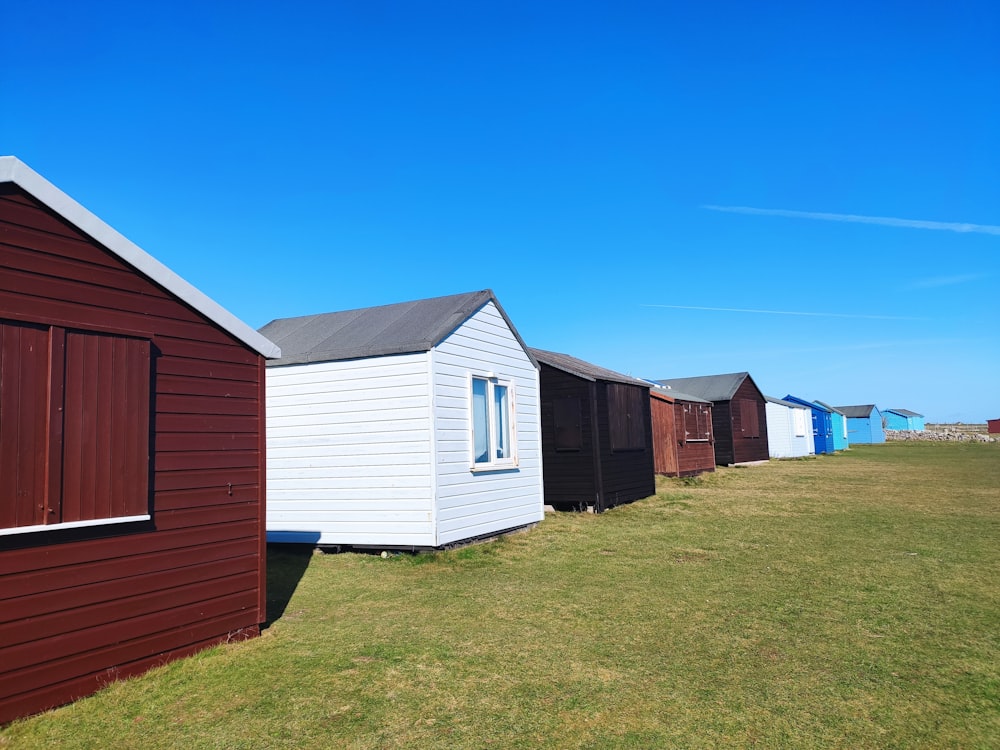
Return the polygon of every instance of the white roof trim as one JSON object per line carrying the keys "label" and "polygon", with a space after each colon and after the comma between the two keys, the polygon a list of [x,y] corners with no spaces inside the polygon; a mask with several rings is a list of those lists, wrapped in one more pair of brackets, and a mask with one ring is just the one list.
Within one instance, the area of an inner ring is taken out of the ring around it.
{"label": "white roof trim", "polygon": [[280,358],[280,348],[137,246],[14,156],[0,156],[0,183],[14,183],[89,236],[254,350],[269,359]]}

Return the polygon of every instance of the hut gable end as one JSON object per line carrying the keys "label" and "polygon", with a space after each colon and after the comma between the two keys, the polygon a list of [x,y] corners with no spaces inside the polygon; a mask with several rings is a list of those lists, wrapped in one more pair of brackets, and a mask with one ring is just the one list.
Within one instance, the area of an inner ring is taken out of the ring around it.
{"label": "hut gable end", "polygon": [[263,375],[265,354],[276,354],[278,348],[182,280],[15,159],[0,156],[0,348],[0,474],[0,575],[4,582],[4,605],[0,614],[0,723],[55,706],[94,691],[104,684],[227,639],[253,636],[266,618],[263,516]]}

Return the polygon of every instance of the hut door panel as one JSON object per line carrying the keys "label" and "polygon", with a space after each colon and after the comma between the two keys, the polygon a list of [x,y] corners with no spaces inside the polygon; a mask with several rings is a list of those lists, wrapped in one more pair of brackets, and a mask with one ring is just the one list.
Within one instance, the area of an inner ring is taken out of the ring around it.
{"label": "hut door panel", "polygon": [[67,331],[66,337],[63,456],[62,522],[141,515],[148,513],[149,383],[149,341],[120,337]]}
{"label": "hut door panel", "polygon": [[48,359],[49,333],[48,328],[0,321],[0,529],[37,525],[45,522],[45,491],[48,388]]}

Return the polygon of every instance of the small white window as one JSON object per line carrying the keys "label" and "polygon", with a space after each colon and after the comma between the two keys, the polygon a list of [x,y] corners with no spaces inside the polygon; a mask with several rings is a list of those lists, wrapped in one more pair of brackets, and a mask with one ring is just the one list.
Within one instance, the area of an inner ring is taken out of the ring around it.
{"label": "small white window", "polygon": [[494,377],[471,376],[472,442],[472,465],[475,470],[510,468],[516,466],[514,405],[512,384]]}

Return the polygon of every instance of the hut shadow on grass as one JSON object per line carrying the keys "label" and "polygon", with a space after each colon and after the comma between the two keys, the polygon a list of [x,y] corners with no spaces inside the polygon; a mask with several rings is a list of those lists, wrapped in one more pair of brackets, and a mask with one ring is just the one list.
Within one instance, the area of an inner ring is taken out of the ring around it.
{"label": "hut shadow on grass", "polygon": [[284,614],[289,602],[306,570],[315,550],[311,544],[282,544],[268,543],[267,548],[267,619],[263,627],[267,629]]}

